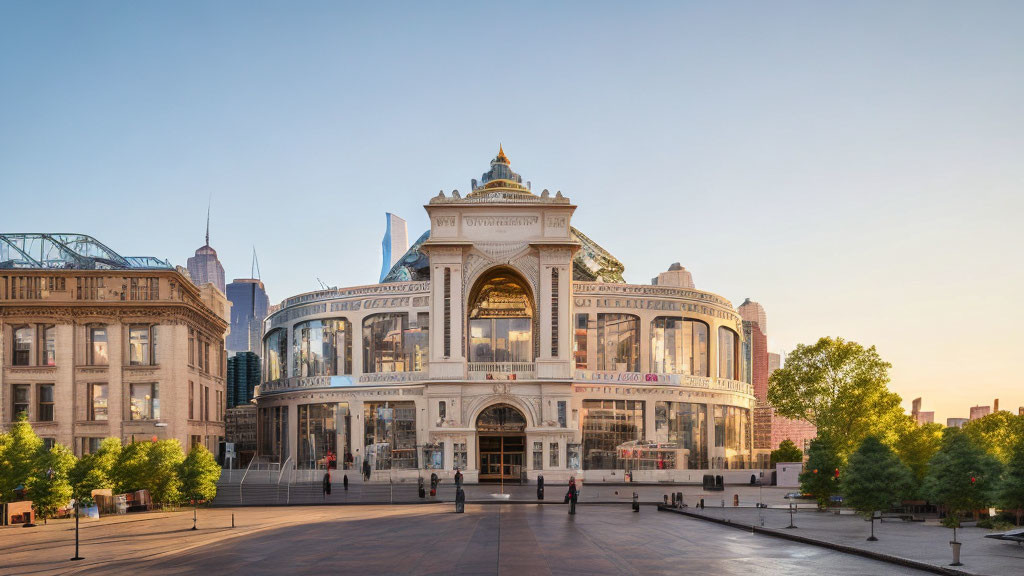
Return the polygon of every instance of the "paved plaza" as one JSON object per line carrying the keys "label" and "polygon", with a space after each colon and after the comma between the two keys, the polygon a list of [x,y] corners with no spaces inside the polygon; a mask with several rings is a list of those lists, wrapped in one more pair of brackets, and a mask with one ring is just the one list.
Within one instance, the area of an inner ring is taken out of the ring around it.
{"label": "paved plaza", "polygon": [[82,562],[68,562],[73,553],[73,522],[65,520],[31,529],[0,528],[0,573],[5,574],[307,574],[316,573],[401,574],[623,574],[817,575],[918,574],[922,572],[816,547],[748,533],[644,506],[638,514],[625,505],[582,504],[577,515],[570,518],[564,505],[507,504],[469,505],[465,514],[454,514],[452,504],[432,504],[417,506],[343,506],[201,509],[199,530],[192,532],[192,512],[141,514],[82,522]]}

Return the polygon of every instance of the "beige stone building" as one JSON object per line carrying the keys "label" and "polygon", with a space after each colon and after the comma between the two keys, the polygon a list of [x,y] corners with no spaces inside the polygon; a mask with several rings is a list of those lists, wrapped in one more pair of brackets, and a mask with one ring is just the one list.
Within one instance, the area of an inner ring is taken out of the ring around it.
{"label": "beige stone building", "polygon": [[215,453],[224,434],[225,388],[224,338],[229,316],[229,302],[211,283],[198,288],[180,271],[161,259],[122,257],[89,236],[65,234],[0,234],[0,425],[7,427],[23,411],[41,438],[70,446],[78,456],[94,451],[104,437],[118,437],[125,442],[177,438],[186,449],[199,442]]}
{"label": "beige stone building", "polygon": [[656,285],[629,285],[623,280],[621,263],[571,224],[577,207],[559,192],[532,192],[501,150],[480,182],[473,180],[469,194],[439,193],[426,206],[431,228],[394,265],[381,283],[301,294],[287,299],[264,321],[264,380],[257,392],[259,457],[283,468],[321,468],[335,455],[341,465],[358,469],[361,461],[388,474],[374,474],[370,480],[413,479],[424,469],[451,476],[458,467],[469,481],[565,481],[572,474],[589,482],[620,482],[628,472],[635,480],[700,482],[709,469],[731,481],[749,481],[753,464],[751,412],[756,402],[751,384],[742,381],[742,319],[726,298],[694,288],[692,276],[677,264],[658,277]]}

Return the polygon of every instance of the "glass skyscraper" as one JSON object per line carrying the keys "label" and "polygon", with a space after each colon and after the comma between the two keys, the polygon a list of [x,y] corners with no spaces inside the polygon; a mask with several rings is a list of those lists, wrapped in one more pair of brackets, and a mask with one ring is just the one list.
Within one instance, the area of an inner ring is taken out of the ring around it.
{"label": "glass skyscraper", "polygon": [[226,347],[229,353],[248,351],[261,355],[262,325],[264,320],[268,314],[269,300],[262,282],[258,279],[236,279],[227,286],[226,296],[231,303],[231,322],[230,331],[226,340]]}

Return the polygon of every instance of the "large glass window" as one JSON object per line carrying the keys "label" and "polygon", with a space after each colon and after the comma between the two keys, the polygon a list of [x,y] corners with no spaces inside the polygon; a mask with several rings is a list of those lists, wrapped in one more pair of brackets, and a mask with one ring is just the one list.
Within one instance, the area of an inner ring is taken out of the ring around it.
{"label": "large glass window", "polygon": [[325,376],[351,374],[352,364],[351,342],[352,338],[350,323],[344,318],[309,321],[297,324],[292,328],[293,340],[293,375],[298,376]]}
{"label": "large glass window", "polygon": [[38,403],[37,407],[36,420],[41,421],[53,421],[54,417],[54,386],[51,384],[43,384],[38,386]]}
{"label": "large glass window", "polygon": [[532,362],[534,354],[532,327],[534,314],[532,301],[525,284],[518,276],[506,270],[496,270],[483,277],[475,286],[470,298],[469,317],[469,362],[501,363],[516,362]]}
{"label": "large glass window", "polygon": [[724,449],[724,459],[720,464],[727,468],[743,468],[748,467],[752,441],[750,430],[750,410],[742,407],[717,405],[714,409],[715,427],[715,447]]}
{"label": "large glass window", "polygon": [[697,403],[666,402],[655,402],[655,439],[666,454],[666,469],[708,469],[708,456],[705,429],[706,431],[707,405]]}
{"label": "large glass window", "polygon": [[56,357],[56,327],[52,325],[47,326],[40,326],[41,343],[40,365],[45,366],[54,366]]}
{"label": "large glass window", "polygon": [[532,345],[531,328],[532,320],[528,318],[491,318],[487,319],[470,319],[470,362],[532,362]]}
{"label": "large glass window", "polygon": [[651,371],[656,373],[679,374],[687,374],[701,376],[708,376],[707,350],[708,346],[708,326],[702,322],[688,319],[671,317],[658,317],[651,323]]}
{"label": "large glass window", "polygon": [[588,314],[577,314],[574,329],[574,348],[575,366],[579,369],[588,369],[587,345],[588,339]]}
{"label": "large glass window", "polygon": [[349,440],[350,418],[348,403],[323,403],[298,405],[298,413],[297,466],[307,468],[326,469],[331,461],[335,463],[350,452]]}
{"label": "large glass window", "polygon": [[160,418],[160,412],[158,388],[158,384],[154,383],[149,383],[145,384],[129,384],[131,420],[154,420]]}
{"label": "large glass window", "polygon": [[31,326],[16,327],[13,331],[13,346],[12,365],[19,366],[27,366],[31,364],[32,342],[33,338]]}
{"label": "large glass window", "polygon": [[271,461],[280,462],[287,460],[289,453],[287,440],[288,424],[288,406],[283,406],[259,407],[258,428],[258,436],[259,440],[258,451],[259,455]]}
{"label": "large glass window", "polygon": [[408,315],[400,313],[387,313],[373,315],[365,318],[363,326],[364,372],[414,372],[426,370],[429,357],[429,318],[427,313],[418,313],[416,325],[410,325]]}
{"label": "large glass window", "polygon": [[630,455],[625,453],[625,445],[645,440],[644,419],[645,406],[643,401],[609,400],[584,400],[582,404],[584,469],[624,469],[630,466]]}
{"label": "large glass window", "polygon": [[625,372],[636,372],[640,371],[639,353],[640,329],[638,316],[624,314],[597,314],[597,337],[598,369]]}
{"label": "large glass window", "polygon": [[108,385],[104,383],[93,383],[88,385],[89,394],[88,419],[94,421],[104,421],[108,420]]}
{"label": "large glass window", "polygon": [[417,469],[416,446],[416,410],[414,402],[366,402],[364,406],[364,457],[369,458],[372,469]]}
{"label": "large glass window", "polygon": [[718,334],[719,378],[736,380],[738,376],[737,368],[738,366],[738,354],[739,350],[738,341],[738,335],[731,329],[724,327],[719,327]]}
{"label": "large glass window", "polygon": [[269,332],[264,340],[264,359],[266,367],[266,380],[271,381],[280,379],[286,377],[285,370],[287,362],[287,334],[285,328],[279,328]]}
{"label": "large glass window", "polygon": [[129,327],[129,357],[130,365],[147,365],[154,364],[151,346],[156,343],[151,342],[153,327],[146,325],[133,325]]}
{"label": "large glass window", "polygon": [[95,326],[89,328],[88,335],[88,363],[91,365],[107,365],[109,360],[108,349],[107,329],[106,326]]}

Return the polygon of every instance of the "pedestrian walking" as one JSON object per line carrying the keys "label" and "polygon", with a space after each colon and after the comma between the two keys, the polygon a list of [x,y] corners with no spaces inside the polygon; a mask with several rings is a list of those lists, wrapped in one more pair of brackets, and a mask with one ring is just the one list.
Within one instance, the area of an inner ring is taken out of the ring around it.
{"label": "pedestrian walking", "polygon": [[570,515],[575,515],[576,505],[578,497],[578,489],[575,482],[575,478],[571,476],[569,483],[567,498],[570,507],[569,512]]}
{"label": "pedestrian walking", "polygon": [[371,467],[368,459],[363,461],[363,473],[364,481],[369,481],[371,474]]}
{"label": "pedestrian walking", "polygon": [[331,485],[330,472],[328,471],[323,478],[323,493],[325,498],[331,494]]}

